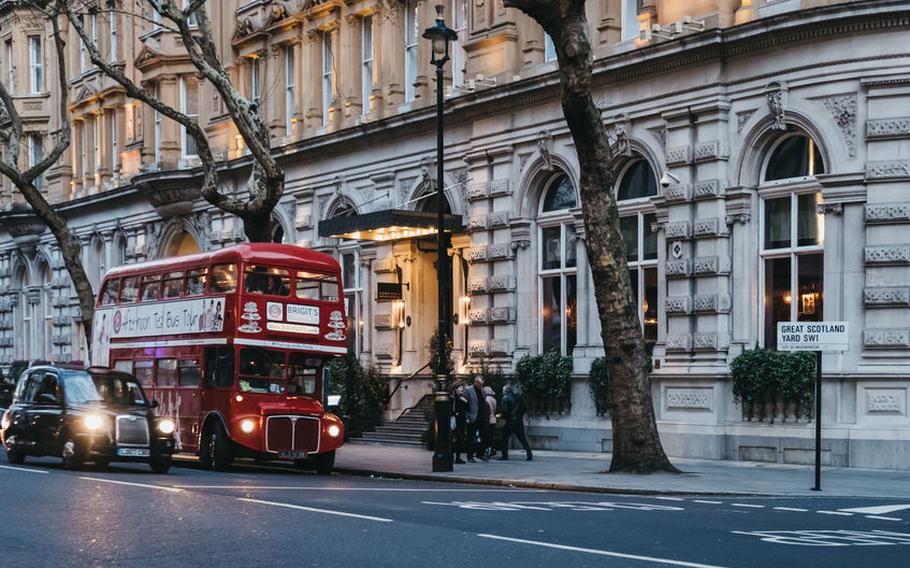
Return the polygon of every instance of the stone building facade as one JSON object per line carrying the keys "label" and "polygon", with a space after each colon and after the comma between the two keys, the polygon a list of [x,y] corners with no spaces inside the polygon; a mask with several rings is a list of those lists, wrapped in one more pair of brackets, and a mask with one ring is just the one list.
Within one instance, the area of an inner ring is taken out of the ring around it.
{"label": "stone building facade", "polygon": [[[652,387],[662,440],[671,456],[806,463],[813,453],[812,426],[786,409],[745,410],[732,397],[728,364],[746,348],[773,345],[776,321],[825,319],[850,321],[850,349],[842,355],[825,355],[823,458],[832,465],[910,468],[910,138],[910,54],[906,40],[910,1],[754,0],[750,1],[602,0],[587,5],[595,49],[595,93],[614,146],[618,196],[645,336],[654,345]],[[424,367],[438,296],[433,242],[405,227],[368,239],[320,237],[320,223],[333,218],[391,210],[432,210],[435,163],[433,85],[428,47],[419,32],[433,23],[427,1],[229,1],[212,3],[211,15],[227,69],[248,96],[258,100],[287,176],[287,191],[275,212],[274,239],[331,252],[342,262],[354,349],[399,383]],[[566,414],[533,419],[529,434],[540,448],[610,451],[610,419],[599,415],[586,387],[591,362],[602,354],[577,192],[578,165],[562,115],[553,46],[535,23],[498,1],[446,2],[447,22],[460,35],[447,77],[446,193],[450,212],[463,220],[451,247],[455,358],[463,370],[485,360],[509,372],[520,357],[554,348],[573,358],[572,406]],[[199,198],[199,172],[191,144],[177,126],[131,100],[81,58],[78,41],[68,42],[73,151],[46,176],[46,190],[85,242],[85,260],[96,283],[110,266],[230,245],[243,239],[239,224]],[[79,313],[51,237],[18,209],[8,207],[0,216],[0,366],[17,359],[85,360]],[[223,164],[224,189],[242,192],[250,161],[217,96],[197,76],[172,33],[148,20],[102,10],[89,23],[103,50],[146,87],[204,123]],[[39,141],[55,128],[49,37],[17,2],[0,2],[0,66]],[[395,391],[390,416],[412,406],[428,391],[429,381],[411,378]],[[378,301],[378,283],[402,283],[402,300]],[[47,87],[25,89],[40,59]],[[7,179],[3,181],[2,200],[16,201]]]}

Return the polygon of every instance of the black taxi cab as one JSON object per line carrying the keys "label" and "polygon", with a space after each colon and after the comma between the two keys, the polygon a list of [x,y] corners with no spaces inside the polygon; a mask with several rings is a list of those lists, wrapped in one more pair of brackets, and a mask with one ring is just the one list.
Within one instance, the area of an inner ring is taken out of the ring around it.
{"label": "black taxi cab", "polygon": [[148,463],[155,473],[167,473],[174,448],[174,423],[170,420],[156,418],[153,411],[158,402],[148,399],[138,381],[131,375],[105,368],[93,367],[86,369],[55,366],[35,366],[23,372],[16,387],[11,405],[0,418],[0,438],[10,463],[22,463],[27,456],[60,456],[67,468],[78,468],[89,460],[99,467],[106,467],[111,461]]}

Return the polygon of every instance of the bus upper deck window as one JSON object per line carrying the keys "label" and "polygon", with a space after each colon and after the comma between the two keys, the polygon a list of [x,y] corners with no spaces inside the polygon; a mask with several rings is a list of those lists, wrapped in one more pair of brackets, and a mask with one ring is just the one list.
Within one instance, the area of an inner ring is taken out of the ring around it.
{"label": "bus upper deck window", "polygon": [[212,270],[211,289],[212,293],[232,293],[236,291],[237,279],[237,272],[236,265],[232,264],[223,264],[213,266]]}
{"label": "bus upper deck window", "polygon": [[182,272],[172,272],[165,275],[166,279],[164,281],[162,297],[166,299],[179,297],[183,293],[184,273]]}
{"label": "bus upper deck window", "polygon": [[105,306],[116,304],[118,299],[120,288],[121,279],[114,279],[107,282],[102,296],[102,300],[101,304]]}
{"label": "bus upper deck window", "polygon": [[207,268],[201,268],[187,271],[186,288],[186,296],[196,295],[200,295],[204,292],[207,279]]}
{"label": "bus upper deck window", "polygon": [[287,296],[290,292],[290,276],[288,271],[284,269],[250,265],[245,268],[245,292],[252,293],[279,296]]}
{"label": "bus upper deck window", "polygon": [[297,298],[313,300],[331,301],[337,302],[339,298],[339,289],[337,277],[332,275],[310,272],[298,271],[296,275],[296,294]]}
{"label": "bus upper deck window", "polygon": [[155,301],[160,299],[161,293],[161,275],[156,275],[154,276],[148,276],[143,279],[140,292],[140,301]]}
{"label": "bus upper deck window", "polygon": [[137,301],[139,286],[139,277],[129,277],[123,279],[120,301],[122,303],[129,303]]}

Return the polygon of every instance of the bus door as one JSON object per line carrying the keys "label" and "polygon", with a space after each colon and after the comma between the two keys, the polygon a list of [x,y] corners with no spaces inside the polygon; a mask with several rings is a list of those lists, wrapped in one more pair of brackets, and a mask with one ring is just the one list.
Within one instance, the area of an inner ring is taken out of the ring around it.
{"label": "bus door", "polygon": [[223,415],[226,420],[230,420],[231,395],[235,376],[235,358],[233,346],[205,348],[205,359],[203,373],[203,381],[200,404],[201,409],[200,416],[204,416],[210,412],[218,412]]}

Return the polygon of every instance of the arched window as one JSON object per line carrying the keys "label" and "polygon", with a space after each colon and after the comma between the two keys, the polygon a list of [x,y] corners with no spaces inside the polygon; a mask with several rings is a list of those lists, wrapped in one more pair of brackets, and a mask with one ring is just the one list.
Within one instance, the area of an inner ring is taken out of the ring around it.
{"label": "arched window", "polygon": [[764,172],[764,181],[768,182],[788,179],[814,176],[825,172],[825,166],[820,151],[812,138],[804,134],[799,133],[783,137],[776,142],[770,150]]}
{"label": "arched window", "polygon": [[28,297],[28,289],[30,282],[28,272],[25,266],[21,266],[16,270],[13,284],[14,288],[18,290],[18,296],[16,304],[14,307],[14,328],[21,330],[15,334],[15,353],[14,357],[19,360],[26,360],[30,359],[30,346],[32,339],[32,332],[30,308]]}
{"label": "arched window", "polygon": [[656,229],[656,216],[649,211],[650,206],[649,202],[640,200],[657,194],[657,179],[654,171],[649,162],[643,159],[638,159],[625,168],[619,179],[616,196],[620,206],[620,227],[625,246],[630,278],[634,294],[640,307],[640,317],[646,342],[654,343],[657,339],[659,302],[658,297],[658,233]]}
{"label": "arched window", "polygon": [[763,337],[765,347],[772,348],[776,347],[778,321],[819,321],[823,320],[824,258],[824,216],[818,212],[817,206],[821,201],[820,189],[813,176],[826,172],[822,157],[813,139],[804,133],[784,135],[770,147],[764,167],[763,182],[788,181],[788,191],[782,194],[775,184],[760,188],[762,229],[761,266]]}
{"label": "arched window", "polygon": [[657,178],[650,164],[645,159],[640,159],[635,161],[625,169],[621,177],[617,193],[617,200],[621,201],[637,199],[657,195]]}
{"label": "arched window", "polygon": [[577,206],[576,191],[571,181],[565,174],[558,174],[550,179],[543,194],[538,221],[539,231],[539,245],[538,264],[540,299],[539,309],[540,317],[539,337],[541,353],[555,349],[570,357],[577,340],[577,238],[574,227],[575,221],[569,210]]}
{"label": "arched window", "polygon": [[166,258],[182,256],[199,253],[201,249],[191,234],[181,229],[170,237],[164,250],[163,257]]}
{"label": "arched window", "polygon": [[352,217],[357,214],[356,210],[350,202],[346,201],[341,201],[333,210],[331,214],[328,218],[343,218]]}

